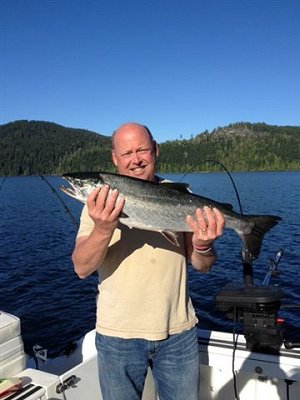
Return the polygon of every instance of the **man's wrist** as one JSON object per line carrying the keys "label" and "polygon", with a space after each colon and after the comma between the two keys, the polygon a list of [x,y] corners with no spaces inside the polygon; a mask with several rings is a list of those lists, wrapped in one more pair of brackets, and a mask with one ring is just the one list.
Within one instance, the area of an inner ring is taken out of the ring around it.
{"label": "man's wrist", "polygon": [[213,244],[211,241],[211,243],[204,245],[199,246],[195,245],[193,245],[194,251],[199,254],[206,254],[212,251],[213,251]]}

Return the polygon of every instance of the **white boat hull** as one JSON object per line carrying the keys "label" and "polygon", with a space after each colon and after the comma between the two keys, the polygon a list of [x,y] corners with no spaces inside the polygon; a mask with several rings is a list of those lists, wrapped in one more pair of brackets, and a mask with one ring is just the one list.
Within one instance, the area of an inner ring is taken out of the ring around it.
{"label": "white boat hull", "polygon": [[[21,394],[15,393],[13,400],[23,399],[30,400],[45,399],[54,400],[101,400],[102,396],[99,388],[97,372],[97,357],[94,341],[95,331],[90,331],[80,343],[75,353],[67,358],[49,360],[45,363],[39,361],[38,370],[36,369],[32,359],[27,360],[27,368],[23,368],[24,362],[19,363],[20,372],[15,373],[15,368],[12,374],[23,378],[23,388]],[[244,336],[240,336],[234,358],[234,369],[236,373],[236,389],[240,400],[259,400],[267,398],[274,400],[287,399],[287,389],[289,392],[289,400],[298,400],[300,391],[300,351],[282,349],[279,356],[247,351]],[[228,400],[235,399],[234,381],[232,371],[233,349],[233,341],[232,334],[222,332],[199,330],[200,378],[200,385],[199,400]],[[143,400],[157,400],[151,372],[149,369],[144,392]],[[16,358],[21,358],[19,353]],[[187,393],[185,400],[189,398]],[[7,374],[7,366],[5,370]]]}

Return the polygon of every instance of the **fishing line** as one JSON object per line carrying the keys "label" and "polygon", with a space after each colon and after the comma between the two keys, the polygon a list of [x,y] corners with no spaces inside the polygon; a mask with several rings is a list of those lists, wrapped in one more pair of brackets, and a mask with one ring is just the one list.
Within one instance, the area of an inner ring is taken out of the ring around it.
{"label": "fishing line", "polygon": [[234,312],[233,331],[233,346],[232,365],[233,383],[235,396],[235,400],[240,400],[240,399],[237,388],[237,374],[235,370],[235,355],[237,348],[238,338],[238,334],[236,334],[236,328],[238,313],[238,311],[236,307],[234,307]]}
{"label": "fishing line", "polygon": [[293,380],[285,379],[286,387],[286,399],[289,400],[290,398],[290,387],[294,382]]}
{"label": "fishing line", "polygon": [[3,187],[5,182],[7,178],[7,176],[5,176],[1,183],[0,190],[1,193],[2,187]]}
{"label": "fishing line", "polygon": [[61,203],[67,213],[70,217],[72,221],[77,229],[79,228],[79,225],[77,221],[72,213],[70,209],[65,203],[64,201],[57,192],[57,191],[45,177],[46,176],[40,175],[40,178],[47,184],[58,199]]}
{"label": "fishing line", "polygon": [[[237,388],[237,374],[235,370],[235,354],[237,349],[238,339],[238,335],[236,332],[236,327],[238,314],[238,310],[234,306],[234,310],[233,333],[233,345],[232,364],[233,384],[234,388],[235,400],[240,400],[240,399]],[[210,159],[208,159],[203,161],[196,164],[186,172],[180,180],[181,182],[187,174],[193,171],[196,166],[207,163],[212,163],[217,164],[222,167],[229,177],[233,186],[239,207],[240,211],[240,214],[243,215],[243,212],[240,198],[236,185],[232,176],[228,169],[220,162],[216,160]]]}
{"label": "fishing line", "polygon": [[241,216],[242,215],[243,215],[242,207],[238,191],[233,178],[231,174],[227,168],[220,162],[216,160],[211,159],[207,159],[196,164],[187,171],[180,180],[181,181],[183,180],[186,175],[194,170],[194,168],[198,166],[199,165],[207,163],[212,163],[217,164],[223,168],[228,175],[230,179],[234,189],[237,200],[239,207]]}

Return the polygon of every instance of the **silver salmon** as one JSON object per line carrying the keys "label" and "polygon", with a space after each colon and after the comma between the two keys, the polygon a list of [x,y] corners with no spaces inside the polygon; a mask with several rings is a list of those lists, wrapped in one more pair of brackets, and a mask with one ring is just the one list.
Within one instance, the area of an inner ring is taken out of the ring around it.
{"label": "silver salmon", "polygon": [[195,216],[195,212],[197,208],[203,209],[205,206],[218,208],[223,213],[225,220],[225,228],[233,229],[238,235],[253,259],[258,257],[264,235],[280,221],[280,217],[272,215],[243,215],[234,211],[227,205],[192,193],[187,190],[186,185],[173,183],[157,183],[117,174],[102,172],[81,172],[62,175],[64,179],[68,181],[69,187],[61,186],[62,191],[80,202],[85,203],[90,193],[96,188],[108,184],[111,190],[116,188],[125,199],[125,204],[119,218],[120,222],[132,228],[156,231],[160,232],[173,244],[177,245],[177,232],[189,232],[190,228],[186,222],[187,215]]}

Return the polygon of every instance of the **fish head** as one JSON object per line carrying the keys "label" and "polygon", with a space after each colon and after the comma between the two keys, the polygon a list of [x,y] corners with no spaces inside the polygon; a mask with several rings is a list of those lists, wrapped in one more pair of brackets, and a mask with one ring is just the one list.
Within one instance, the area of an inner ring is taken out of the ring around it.
{"label": "fish head", "polygon": [[60,188],[64,193],[77,200],[85,204],[90,193],[97,187],[101,187],[106,183],[99,172],[79,172],[77,173],[71,173],[65,174],[61,177],[68,182],[69,186],[62,185]]}

